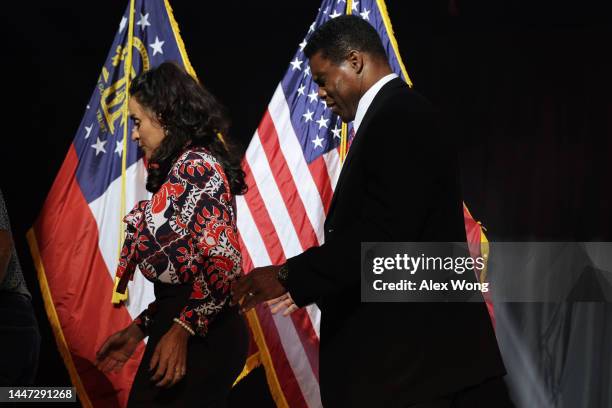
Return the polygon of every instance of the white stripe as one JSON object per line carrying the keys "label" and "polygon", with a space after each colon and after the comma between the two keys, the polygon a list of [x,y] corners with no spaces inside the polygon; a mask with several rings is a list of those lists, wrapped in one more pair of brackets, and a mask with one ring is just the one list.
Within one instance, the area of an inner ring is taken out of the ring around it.
{"label": "white stripe", "polygon": [[311,322],[312,325],[316,334],[317,338],[320,338],[320,328],[321,312],[317,305],[316,304],[312,304],[307,306],[306,305],[306,310],[310,318]]}
{"label": "white stripe", "polygon": [[340,157],[337,149],[333,149],[328,152],[323,155],[323,156],[331,182],[332,190],[335,191],[337,183],[341,169]]}
{"label": "white stripe", "polygon": [[[99,248],[112,280],[114,279],[119,257],[119,230],[122,219],[120,215],[121,183],[121,176],[112,182],[104,193],[89,205],[97,224],[99,237]],[[133,319],[154,300],[153,285],[137,270],[133,281],[128,284],[129,296],[126,307]],[[126,211],[130,211],[139,200],[149,199],[150,194],[145,190],[146,172],[143,161],[139,160],[126,170]]]}
{"label": "white stripe", "polygon": [[286,257],[289,258],[303,252],[298,236],[272,173],[270,165],[266,158],[260,139],[258,132],[256,132],[245,155],[251,169],[252,173],[263,202],[271,219]]}
{"label": "white stripe", "polygon": [[301,147],[296,135],[291,121],[290,112],[284,93],[280,84],[279,84],[273,96],[268,108],[271,117],[278,135],[280,147],[298,191],[301,200],[305,208],[306,213],[315,231],[319,245],[323,244],[323,238],[324,232],[323,225],[325,216],[323,203],[315,182],[310,172]]}
{"label": "white stripe", "polygon": [[314,375],[312,368],[309,361],[304,352],[304,348],[291,318],[283,316],[281,312],[272,316],[278,331],[279,337],[289,363],[295,376],[305,401],[309,408],[322,407],[318,381]]}
{"label": "white stripe", "polygon": [[267,253],[263,240],[255,223],[251,213],[246,203],[244,196],[236,196],[237,218],[237,224],[240,235],[248,253],[252,261],[254,267],[258,267],[270,265],[270,259]]}

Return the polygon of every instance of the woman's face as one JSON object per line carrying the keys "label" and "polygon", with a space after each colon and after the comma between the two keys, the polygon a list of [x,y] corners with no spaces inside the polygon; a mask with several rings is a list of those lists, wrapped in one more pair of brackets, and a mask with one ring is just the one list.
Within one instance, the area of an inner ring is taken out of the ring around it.
{"label": "woman's face", "polygon": [[134,123],[132,131],[132,140],[137,141],[139,146],[143,151],[146,159],[149,160],[161,143],[165,136],[164,130],[154,113],[142,106],[134,97],[130,97],[128,105],[129,114]]}

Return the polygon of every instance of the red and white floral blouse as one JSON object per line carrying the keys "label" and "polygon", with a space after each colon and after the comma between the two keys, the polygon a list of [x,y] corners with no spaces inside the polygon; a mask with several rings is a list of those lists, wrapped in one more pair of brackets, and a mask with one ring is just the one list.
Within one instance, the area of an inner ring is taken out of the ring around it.
{"label": "red and white floral blouse", "polygon": [[[174,284],[192,284],[191,296],[177,318],[190,325],[201,337],[206,334],[210,321],[229,302],[231,281],[239,275],[241,268],[241,257],[239,246],[234,201],[230,191],[229,184],[221,165],[205,148],[191,148],[182,154],[173,166],[166,181],[151,200],[140,201],[124,219],[127,224],[126,239],[122,249],[116,274],[119,278],[118,291],[123,291],[128,280],[132,278],[137,265],[148,280]],[[146,332],[154,318],[156,306],[154,302],[137,317],[136,323]]]}

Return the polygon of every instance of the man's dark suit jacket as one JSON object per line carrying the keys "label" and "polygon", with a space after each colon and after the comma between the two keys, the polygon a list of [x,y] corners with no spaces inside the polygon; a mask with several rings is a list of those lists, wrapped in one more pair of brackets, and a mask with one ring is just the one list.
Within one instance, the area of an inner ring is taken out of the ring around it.
{"label": "man's dark suit jacket", "polygon": [[320,352],[320,385],[324,407],[403,407],[413,403],[433,399],[505,374],[504,368],[485,304],[478,303],[360,303],[360,242],[466,242],[456,155],[449,142],[438,131],[435,112],[427,101],[409,88],[401,79],[394,79],[381,88],[366,113],[352,144],[341,172],[325,223],[325,243],[288,260],[288,290],[299,307],[316,302],[321,309]]}

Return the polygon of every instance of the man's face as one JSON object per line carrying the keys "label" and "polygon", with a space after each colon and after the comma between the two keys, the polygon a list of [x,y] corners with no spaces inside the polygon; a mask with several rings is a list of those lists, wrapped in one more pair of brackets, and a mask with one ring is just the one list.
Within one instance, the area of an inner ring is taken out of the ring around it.
{"label": "man's face", "polygon": [[360,97],[361,78],[355,67],[349,60],[345,60],[338,64],[333,63],[331,60],[323,56],[321,50],[310,57],[310,66],[313,79],[319,87],[318,92],[318,96],[323,100],[333,113],[339,115],[344,122],[349,122],[353,120],[355,116]]}

